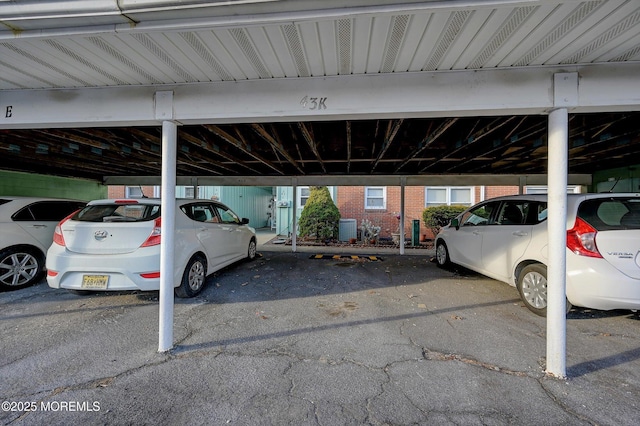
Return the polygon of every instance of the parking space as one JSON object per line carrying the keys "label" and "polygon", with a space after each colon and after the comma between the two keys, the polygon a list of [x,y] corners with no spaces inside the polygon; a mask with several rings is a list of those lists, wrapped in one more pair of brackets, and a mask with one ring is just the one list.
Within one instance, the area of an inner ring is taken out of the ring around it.
{"label": "parking space", "polygon": [[296,253],[263,245],[258,260],[237,264],[210,277],[204,291],[194,299],[176,299],[174,333],[176,348],[167,354],[158,354],[158,293],[107,293],[81,297],[40,284],[20,291],[0,293],[1,351],[0,394],[3,404],[0,420],[5,424],[67,424],[72,423],[131,424],[381,424],[636,424],[640,411],[640,335],[637,317],[628,311],[602,312],[574,309],[568,316],[567,381],[544,376],[546,323],[523,306],[514,287],[462,270],[443,271],[430,262],[430,251],[403,256],[380,250],[375,259],[314,256],[323,252],[305,247]]}

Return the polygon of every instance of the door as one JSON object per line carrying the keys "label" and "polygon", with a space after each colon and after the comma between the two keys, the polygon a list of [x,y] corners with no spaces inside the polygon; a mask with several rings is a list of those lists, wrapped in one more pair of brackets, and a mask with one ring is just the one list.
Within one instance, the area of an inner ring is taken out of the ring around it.
{"label": "door", "polygon": [[217,210],[213,204],[205,203],[194,204],[189,206],[190,214],[188,214],[196,223],[194,224],[197,237],[207,254],[209,264],[209,268],[217,269],[218,265],[226,264],[232,256],[233,236],[229,231],[227,226],[223,224]]}
{"label": "door", "polygon": [[533,225],[538,221],[537,207],[541,203],[523,200],[509,200],[502,203],[498,212],[495,223],[490,232],[485,233],[482,243],[482,258],[483,268],[489,276],[508,282],[512,274],[516,262],[523,256],[531,238]]}
{"label": "door", "polygon": [[214,206],[220,219],[222,228],[226,234],[225,238],[228,244],[229,256],[232,259],[240,259],[246,257],[248,250],[248,241],[245,237],[245,228],[241,223],[240,218],[231,210],[227,206],[215,204]]}
{"label": "door", "polygon": [[499,204],[499,202],[488,202],[479,205],[469,210],[462,215],[460,219],[460,225],[458,229],[451,232],[451,236],[447,242],[450,254],[451,261],[476,270],[482,268],[481,255],[481,251],[483,240],[483,234],[492,227],[494,212]]}
{"label": "door", "polygon": [[30,205],[13,215],[13,220],[28,233],[40,243],[43,247],[47,248],[52,244],[54,230],[57,224],[63,219],[75,211],[83,207],[85,203],[70,201],[40,201]]}

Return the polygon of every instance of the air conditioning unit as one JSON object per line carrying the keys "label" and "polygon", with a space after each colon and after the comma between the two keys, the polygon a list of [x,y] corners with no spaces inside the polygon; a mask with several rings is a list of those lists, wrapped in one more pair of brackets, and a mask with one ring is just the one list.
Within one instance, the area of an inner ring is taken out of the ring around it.
{"label": "air conditioning unit", "polygon": [[290,201],[277,201],[276,207],[277,206],[279,208],[286,208],[290,207]]}

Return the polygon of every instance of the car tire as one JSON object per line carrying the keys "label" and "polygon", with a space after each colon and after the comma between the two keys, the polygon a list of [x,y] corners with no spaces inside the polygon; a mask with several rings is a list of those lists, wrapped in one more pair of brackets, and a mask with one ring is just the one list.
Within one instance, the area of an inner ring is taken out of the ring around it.
{"label": "car tire", "polygon": [[204,286],[205,285],[207,268],[206,261],[203,256],[197,255],[190,259],[185,269],[180,285],[175,290],[176,297],[185,298],[190,298],[195,296],[200,293]]}
{"label": "car tire", "polygon": [[257,247],[256,240],[252,238],[250,241],[248,248],[248,252],[247,259],[251,261],[255,259],[257,255]]}
{"label": "car tire", "polygon": [[44,265],[45,257],[39,250],[33,247],[25,246],[15,246],[4,250],[0,252],[0,289],[5,290],[15,290],[27,287],[38,283],[44,276]]}
{"label": "car tire", "polygon": [[437,266],[441,268],[449,268],[451,265],[450,257],[446,243],[442,241],[438,241],[436,247],[436,255],[435,257]]}
{"label": "car tire", "polygon": [[[545,265],[541,264],[532,264],[525,267],[518,276],[517,288],[521,298],[527,308],[534,313],[542,317],[546,317],[547,311],[547,269]],[[566,312],[569,312],[572,306],[567,299],[566,304]]]}

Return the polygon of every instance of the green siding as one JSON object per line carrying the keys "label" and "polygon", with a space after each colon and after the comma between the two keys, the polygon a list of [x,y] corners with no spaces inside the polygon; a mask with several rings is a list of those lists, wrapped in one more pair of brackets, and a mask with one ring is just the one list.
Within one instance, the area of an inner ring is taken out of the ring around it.
{"label": "green siding", "polygon": [[268,226],[268,214],[270,211],[269,207],[272,196],[272,187],[237,187],[227,186],[221,187],[220,196],[220,201],[228,206],[237,213],[240,217],[249,219],[249,224],[255,228],[262,228]]}
{"label": "green siding", "polygon": [[640,192],[640,165],[638,165],[629,167],[598,171],[593,174],[593,182],[591,191],[596,192]]}
{"label": "green siding", "polygon": [[65,198],[77,199],[85,201],[107,197],[107,187],[95,181],[25,173],[20,172],[0,171],[0,195],[14,195],[44,197]]}
{"label": "green siding", "polygon": [[[276,223],[276,234],[279,235],[288,236],[292,234],[293,218],[293,203],[298,203],[299,200],[293,200],[293,187],[277,187],[275,195],[276,195],[276,205],[275,209]],[[328,188],[331,195],[332,199],[336,200],[338,187],[330,186]],[[277,207],[277,202],[288,202],[288,207]],[[296,214],[297,218],[299,218],[303,208],[297,207]],[[301,187],[297,187],[297,195],[299,199]]]}

